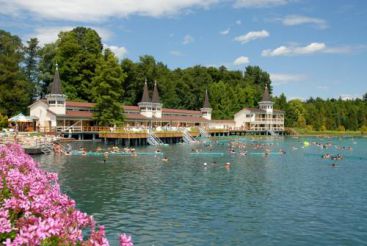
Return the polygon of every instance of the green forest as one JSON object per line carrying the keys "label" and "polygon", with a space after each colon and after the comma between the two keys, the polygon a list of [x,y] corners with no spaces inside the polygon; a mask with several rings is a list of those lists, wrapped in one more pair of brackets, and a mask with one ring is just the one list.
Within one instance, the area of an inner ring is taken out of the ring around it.
{"label": "green forest", "polygon": [[[142,55],[137,62],[127,59],[119,60],[112,51],[103,47],[101,37],[94,29],[83,27],[78,27],[68,32],[60,32],[56,41],[40,47],[39,42],[35,37],[23,42],[19,37],[4,30],[0,30],[0,125],[7,126],[7,118],[21,112],[28,114],[27,107],[32,101],[44,97],[52,80],[55,69],[58,64],[63,90],[69,100],[95,102],[97,110],[96,118],[101,125],[120,124],[123,120],[120,104],[131,105],[137,105],[141,98],[145,79],[146,79],[151,90],[156,80],[163,105],[168,108],[201,109],[204,100],[205,90],[208,91],[214,119],[231,119],[236,112],[245,107],[256,107],[262,95],[265,85],[272,89],[271,82],[269,74],[258,66],[249,66],[243,71],[232,71],[223,66],[219,67],[206,67],[198,65],[186,68],[171,69],[165,64],[156,60],[152,55]],[[335,99],[310,98],[306,101],[294,100],[288,100],[284,94],[273,98],[274,108],[284,110],[286,114],[285,126],[310,129],[319,131],[328,130],[362,130],[367,131],[367,92],[362,99],[347,100]]]}

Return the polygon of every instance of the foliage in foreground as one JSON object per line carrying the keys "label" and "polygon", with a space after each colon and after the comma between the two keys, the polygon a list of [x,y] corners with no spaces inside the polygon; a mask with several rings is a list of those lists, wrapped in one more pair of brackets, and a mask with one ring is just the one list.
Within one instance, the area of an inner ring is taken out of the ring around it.
{"label": "foliage in foreground", "polygon": [[[23,149],[18,145],[0,146],[0,244],[11,245],[94,245],[109,245],[108,241],[105,236],[104,226],[100,226],[96,231],[96,223],[92,217],[76,209],[75,201],[71,199],[66,195],[61,193],[59,184],[57,174],[44,171],[38,168],[36,163],[31,157],[24,153]],[[119,237],[121,246],[132,246],[131,237],[124,234]],[[88,239],[83,239],[83,230],[89,231]]]}

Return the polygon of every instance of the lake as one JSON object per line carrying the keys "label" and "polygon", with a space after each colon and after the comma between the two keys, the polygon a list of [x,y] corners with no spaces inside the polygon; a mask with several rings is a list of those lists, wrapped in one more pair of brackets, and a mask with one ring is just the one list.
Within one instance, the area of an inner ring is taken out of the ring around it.
{"label": "lake", "polygon": [[[135,245],[358,245],[367,244],[367,138],[242,138],[218,141],[210,151],[207,146],[200,145],[199,150],[210,154],[196,153],[192,151],[193,146],[180,144],[160,147],[161,151],[168,157],[168,162],[162,162],[162,156],[146,155],[136,157],[126,156],[110,156],[105,163],[102,156],[68,156],[46,155],[35,157],[43,169],[58,173],[62,190],[77,202],[78,208],[94,217],[99,224],[105,225],[108,239],[112,245],[117,245],[118,233],[123,232],[132,234]],[[247,156],[240,155],[239,150],[235,148],[236,153],[230,153],[228,143],[235,140],[247,144]],[[342,154],[345,159],[336,161],[321,159],[323,153]],[[325,143],[330,142],[334,145],[325,149],[312,144],[304,148],[304,141]],[[82,145],[94,150],[97,145],[107,147],[100,143],[79,143],[73,143],[76,149]],[[257,144],[271,148],[272,153],[266,157],[262,150],[255,149]],[[155,147],[136,147],[137,152],[154,152]],[[279,154],[280,149],[286,150],[286,155]],[[342,146],[352,147],[352,150],[341,149]],[[231,162],[230,168],[223,165],[227,162]]]}

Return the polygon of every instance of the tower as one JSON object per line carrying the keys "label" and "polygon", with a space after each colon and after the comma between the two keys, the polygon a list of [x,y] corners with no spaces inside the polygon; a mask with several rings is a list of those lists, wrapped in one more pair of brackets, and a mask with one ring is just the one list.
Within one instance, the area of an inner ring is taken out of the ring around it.
{"label": "tower", "polygon": [[142,98],[140,102],[138,104],[140,111],[141,114],[148,118],[152,118],[153,114],[152,109],[152,102],[149,96],[149,93],[147,84],[147,80],[145,78],[145,82],[144,85]]}
{"label": "tower", "polygon": [[205,93],[205,98],[203,106],[200,110],[202,114],[202,117],[208,120],[211,120],[211,116],[212,110],[211,106],[209,102],[208,94],[207,89]]}
{"label": "tower", "polygon": [[62,89],[59,73],[58,68],[58,64],[56,64],[56,67],[53,82],[50,83],[49,88],[49,94],[46,95],[46,99],[49,106],[49,108],[48,109],[56,114],[61,115],[65,115],[66,111],[66,95],[63,94]]}
{"label": "tower", "polygon": [[152,115],[156,118],[161,118],[162,116],[162,104],[160,103],[160,99],[158,90],[157,86],[157,82],[155,81],[153,92],[152,99]]}
{"label": "tower", "polygon": [[267,85],[265,85],[265,88],[262,99],[259,103],[259,108],[267,112],[265,113],[267,114],[272,114],[273,112],[273,103],[271,99]]}

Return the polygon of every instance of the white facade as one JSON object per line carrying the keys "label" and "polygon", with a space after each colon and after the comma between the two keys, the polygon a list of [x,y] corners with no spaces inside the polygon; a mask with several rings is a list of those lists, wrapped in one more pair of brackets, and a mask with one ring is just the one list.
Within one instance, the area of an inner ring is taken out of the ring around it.
{"label": "white facade", "polygon": [[243,109],[234,115],[234,119],[236,128],[250,131],[274,131],[279,132],[284,131],[284,111],[269,109],[268,110],[264,109]]}
{"label": "white facade", "polygon": [[38,127],[43,128],[49,128],[56,127],[57,125],[56,116],[50,109],[49,105],[45,102],[41,100],[36,101],[36,102],[29,106],[30,110],[30,116],[34,117],[38,119]]}
{"label": "white facade", "polygon": [[202,113],[202,117],[208,120],[211,120],[212,116],[211,118],[212,114],[212,109],[210,108],[201,108],[200,110]]}
{"label": "white facade", "polygon": [[235,127],[235,121],[233,120],[211,120],[208,125],[209,128],[214,129],[234,129]]}

